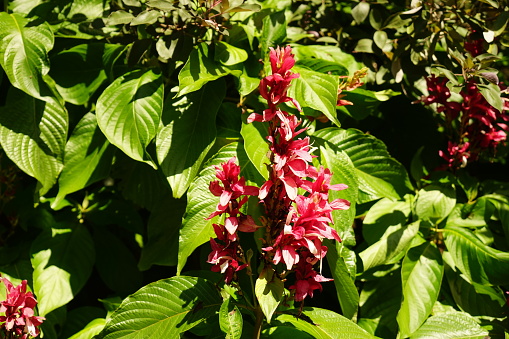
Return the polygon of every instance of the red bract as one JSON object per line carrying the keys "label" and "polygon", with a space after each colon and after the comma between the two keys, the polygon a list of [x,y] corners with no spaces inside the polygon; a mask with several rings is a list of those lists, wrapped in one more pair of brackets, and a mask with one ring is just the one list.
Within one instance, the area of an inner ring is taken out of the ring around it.
{"label": "red bract", "polygon": [[422,102],[428,105],[433,103],[437,104],[437,111],[444,113],[446,125],[450,140],[446,151],[440,151],[439,155],[447,161],[449,168],[455,169],[466,166],[468,162],[477,160],[482,152],[487,151],[494,153],[499,143],[503,142],[507,139],[509,117],[507,100],[504,101],[504,108],[501,112],[490,105],[481,93],[474,79],[469,79],[459,93],[463,99],[461,103],[448,101],[450,97],[450,92],[446,85],[449,79],[443,78],[438,78],[433,75],[427,79],[429,96],[423,97]]}
{"label": "red bract", "polygon": [[0,278],[7,290],[7,297],[5,301],[0,302],[0,313],[4,313],[5,315],[0,316],[0,330],[5,332],[3,333],[7,335],[8,333],[16,338],[26,339],[30,337],[37,337],[39,334],[38,326],[41,325],[45,318],[34,315],[34,309],[37,304],[36,300],[31,292],[26,292],[27,281],[23,280],[16,288],[7,278]]}
{"label": "red bract", "polygon": [[308,296],[313,297],[314,290],[322,290],[321,282],[331,281],[332,279],[325,278],[319,274],[313,269],[313,265],[307,260],[308,253],[304,251],[301,254],[304,260],[300,261],[295,270],[296,276],[296,283],[288,288],[295,290],[295,300],[300,301],[304,300]]}

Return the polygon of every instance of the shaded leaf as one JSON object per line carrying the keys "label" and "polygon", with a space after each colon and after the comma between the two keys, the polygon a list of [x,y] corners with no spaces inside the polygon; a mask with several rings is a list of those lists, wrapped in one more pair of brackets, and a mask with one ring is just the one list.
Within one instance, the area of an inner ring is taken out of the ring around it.
{"label": "shaded leaf", "polygon": [[156,146],[157,157],[163,172],[167,178],[175,198],[179,198],[184,195],[189,186],[201,167],[203,160],[214,143],[216,136],[215,124],[216,120],[216,114],[226,93],[226,88],[223,81],[208,84],[199,91],[186,96],[167,100],[163,114],[163,126],[157,135]]}
{"label": "shaded leaf", "polygon": [[269,51],[269,47],[275,48],[279,45],[283,43],[286,38],[287,21],[285,15],[285,11],[280,11],[267,15],[263,20],[263,26],[260,38],[262,55],[268,55]]}
{"label": "shaded leaf", "polygon": [[219,321],[221,329],[226,334],[226,338],[233,339],[240,339],[242,334],[243,323],[242,319],[242,315],[240,311],[236,305],[231,302],[231,298],[227,298],[223,303],[220,308],[219,313]]}
{"label": "shaded leaf", "polygon": [[275,274],[274,269],[270,266],[265,266],[262,270],[255,284],[255,294],[259,304],[269,324],[276,309],[281,301],[284,289],[284,282]]}

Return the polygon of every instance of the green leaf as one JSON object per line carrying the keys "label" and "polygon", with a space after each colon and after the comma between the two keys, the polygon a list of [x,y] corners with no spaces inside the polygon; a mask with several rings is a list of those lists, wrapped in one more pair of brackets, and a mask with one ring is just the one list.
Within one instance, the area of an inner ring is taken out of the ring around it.
{"label": "green leaf", "polygon": [[96,250],[96,259],[95,266],[99,275],[106,286],[117,294],[124,296],[137,290],[142,284],[142,277],[141,273],[137,268],[137,262],[132,252],[121,239],[112,233],[106,227],[101,226],[94,227],[93,238]]}
{"label": "green leaf", "polygon": [[345,99],[352,102],[354,105],[347,105],[338,107],[339,110],[345,113],[355,119],[360,120],[364,119],[370,115],[374,114],[378,112],[381,101],[380,99],[385,99],[382,94],[381,94],[360,88],[354,89],[356,90],[341,93],[346,95]]}
{"label": "green leaf", "polygon": [[274,269],[270,266],[265,266],[262,270],[255,284],[255,294],[261,309],[266,318],[268,323],[270,323],[272,317],[280,302],[281,302],[284,289],[284,282],[275,274]]}
{"label": "green leaf", "polygon": [[414,211],[416,215],[419,219],[432,221],[434,223],[438,223],[446,218],[453,209],[456,203],[456,193],[453,187],[447,186],[440,186],[432,184],[423,188],[418,192],[415,200]]}
{"label": "green leaf", "polygon": [[7,94],[7,104],[0,108],[0,143],[7,156],[22,170],[29,175],[36,178],[42,186],[39,193],[43,195],[53,186],[63,166],[62,161],[66,139],[67,139],[68,119],[67,111],[55,100],[41,101],[13,88]]}
{"label": "green leaf", "polygon": [[179,91],[177,96],[181,96],[198,90],[204,86],[205,84],[209,82],[225,76],[231,73],[231,70],[215,62],[212,57],[209,57],[209,51],[208,46],[204,43],[198,45],[192,50],[186,63],[178,75],[179,83]]}
{"label": "green leaf", "polygon": [[467,229],[452,226],[442,229],[445,236],[445,243],[450,254],[456,266],[470,281],[481,284],[488,285],[505,285],[509,279],[509,253],[500,251],[492,248],[486,245]]}
{"label": "green leaf", "polygon": [[13,86],[20,89],[35,98],[44,100],[50,93],[44,79],[49,71],[49,63],[47,54],[53,47],[54,40],[53,33],[46,21],[36,26],[27,19],[16,13],[10,15],[4,12],[0,14],[0,64],[3,68]]}
{"label": "green leaf", "polygon": [[377,46],[378,47],[383,50],[386,44],[388,37],[386,32],[382,30],[378,30],[374,32],[373,40]]}
{"label": "green leaf", "polygon": [[501,92],[499,86],[496,84],[491,83],[487,85],[479,84],[476,85],[482,95],[486,100],[489,104],[502,113],[504,105],[504,102],[501,96]]}
{"label": "green leaf", "polygon": [[124,300],[120,306],[111,316],[103,331],[99,334],[98,339],[133,338],[178,338],[180,334],[190,329],[219,310],[221,303],[216,287],[202,278],[179,276],[154,282],[142,288]]}
{"label": "green leaf", "polygon": [[334,75],[341,76],[345,76],[349,74],[348,69],[344,66],[342,64],[338,64],[336,61],[332,61],[314,58],[302,58],[304,59],[299,59],[296,63],[297,66],[302,66],[310,69],[317,72],[321,73]]}
{"label": "green leaf", "polygon": [[437,300],[440,290],[444,272],[444,268],[440,252],[433,243],[427,242],[419,246],[410,249],[404,259],[402,266],[403,301],[399,312],[397,318],[401,333],[403,337],[409,336],[417,330],[424,322],[428,317],[432,310],[433,306]]}
{"label": "green leaf", "polygon": [[248,59],[248,54],[244,49],[238,48],[227,43],[220,41],[215,45],[216,51],[215,49],[214,61],[218,61],[224,65],[229,66],[241,63]]}
{"label": "green leaf", "polygon": [[106,319],[102,318],[98,318],[93,320],[89,323],[81,330],[70,337],[68,338],[71,339],[89,339],[100,333],[104,327],[106,323]]}
{"label": "green leaf", "polygon": [[363,67],[363,65],[355,60],[354,56],[343,51],[338,47],[333,46],[313,45],[295,45],[292,50],[297,60],[314,58],[333,62],[340,65],[347,67],[349,74],[354,74],[355,72]]}
{"label": "green leaf", "polygon": [[333,219],[334,223],[333,227],[344,241],[350,246],[354,246],[356,243],[351,243],[355,238],[352,226],[356,215],[355,210],[355,204],[357,200],[358,192],[358,183],[353,164],[345,152],[337,150],[333,150],[326,145],[325,147],[320,147],[321,159],[321,164],[325,167],[330,169],[333,174],[331,184],[346,184],[349,188],[339,191],[330,191],[330,197],[332,200],[337,199],[347,199],[350,203],[350,208],[347,210],[336,210],[332,212]]}
{"label": "green leaf", "polygon": [[173,266],[177,265],[179,242],[179,238],[178,233],[182,222],[182,218],[186,208],[186,199],[176,199],[167,197],[166,199],[162,199],[154,208],[148,220],[148,224],[147,228],[148,238],[147,242],[142,249],[139,265],[139,269],[143,271],[148,269],[153,265],[164,265]]}
{"label": "green leaf", "polygon": [[128,12],[121,10],[116,10],[118,11],[114,11],[111,13],[106,21],[107,25],[114,25],[129,24],[134,19],[134,15]]}
{"label": "green leaf", "polygon": [[261,51],[262,55],[268,55],[270,47],[275,48],[284,42],[286,38],[287,20],[286,21],[285,10],[278,12],[276,12],[266,16],[263,20],[263,26],[261,34],[259,40],[261,43]]}
{"label": "green leaf", "polygon": [[210,182],[217,179],[215,175],[215,168],[212,166],[218,166],[226,162],[235,155],[241,168],[240,176],[246,176],[247,181],[251,178],[256,171],[251,164],[240,143],[232,143],[225,146],[212,158],[206,163],[203,169],[190,185],[187,195],[187,207],[183,219],[179,235],[179,240],[177,274],[180,274],[188,258],[197,247],[207,242],[215,235],[212,225],[213,220],[205,220],[215,209],[220,200],[211,193],[209,187]]}
{"label": "green leaf", "polygon": [[402,227],[391,233],[385,235],[378,241],[360,253],[359,255],[363,263],[364,271],[377,266],[387,264],[392,264],[400,260],[405,253],[419,229],[420,220],[418,221]]}
{"label": "green leaf", "polygon": [[168,180],[175,198],[179,198],[183,196],[201,167],[203,160],[214,143],[216,136],[216,114],[226,93],[224,80],[208,84],[199,91],[176,99],[170,99],[166,101],[162,119],[164,124],[157,136],[156,145],[157,157],[162,170]]}
{"label": "green leaf", "polygon": [[337,100],[337,94],[339,83],[339,78],[336,76],[316,72],[309,69],[297,66],[293,66],[293,71],[300,74],[299,78],[292,80],[292,84],[288,90],[288,95],[296,99],[302,107],[308,107],[321,112],[331,121],[337,126],[339,127],[340,123],[337,118],[336,108]]}
{"label": "green leaf", "polygon": [[358,203],[374,200],[384,197],[392,199],[398,199],[411,191],[412,187],[405,169],[399,162],[390,156],[384,143],[372,136],[355,129],[326,128],[313,133],[313,139],[320,144],[329,143],[334,150],[340,150],[345,152],[351,160],[355,168],[355,173],[358,179],[359,185],[359,190]]}
{"label": "green leaf", "polygon": [[360,339],[371,339],[376,338],[370,334],[353,322],[342,316],[332,311],[318,308],[310,308],[306,307],[302,312],[303,316],[297,316],[289,314],[283,314],[279,315],[274,319],[286,326],[286,324],[293,326],[300,330],[308,333],[317,339],[349,339],[353,338]]}
{"label": "green leaf", "polygon": [[[49,74],[55,81],[57,90],[63,98],[66,101],[76,105],[83,105],[87,104],[91,97],[107,78],[106,67],[103,60],[103,56],[111,54],[118,50],[118,45],[99,43],[90,43],[88,44],[82,44],[61,52],[51,58],[51,62],[52,66]],[[73,68],[68,66],[73,64]]]}
{"label": "green leaf", "polygon": [[393,201],[387,198],[382,198],[371,207],[365,216],[363,223],[362,233],[364,238],[368,244],[372,244],[379,240],[385,233],[391,233],[395,230],[400,228],[407,223],[407,220],[411,210],[411,205],[409,201]]}
{"label": "green leaf", "polygon": [[[97,318],[103,318],[103,326],[106,321],[104,318],[107,314],[107,311],[103,308],[92,306],[79,306],[81,307],[74,308],[68,312],[67,312],[64,326],[61,329],[59,336],[63,338],[69,338],[73,335],[85,329],[87,325],[99,319]],[[94,334],[98,334],[100,330],[99,331]]]}
{"label": "green leaf", "polygon": [[260,338],[262,339],[279,338],[305,339],[310,339],[314,338],[307,333],[300,330],[296,328],[282,325],[284,326],[271,327],[263,331]]}
{"label": "green leaf", "polygon": [[98,124],[109,141],[135,160],[148,163],[156,169],[156,166],[145,149],[156,135],[161,116],[163,105],[163,88],[162,77],[151,70],[134,70],[116,79],[111,85],[107,87],[98,99],[96,111]]}
{"label": "green leaf", "polygon": [[246,123],[244,120],[240,131],[244,141],[243,143],[245,151],[251,162],[261,175],[267,180],[269,176],[268,168],[269,160],[267,154],[269,154],[269,145],[266,138],[268,135],[268,125],[261,122]]}
{"label": "green leaf", "polygon": [[355,276],[351,277],[347,266],[344,259],[339,254],[339,249],[340,245],[324,239],[324,245],[326,245],[328,249],[326,258],[329,265],[336,289],[336,291],[343,315],[344,316],[349,319],[356,317],[359,304],[359,294],[354,282],[355,282]]}
{"label": "green leaf", "polygon": [[58,180],[59,190],[58,194],[51,206],[57,206],[67,194],[75,192],[82,189],[91,184],[108,176],[114,154],[114,149],[107,140],[98,127],[95,114],[87,113],[76,126],[70,138],[65,147],[64,163],[64,167]]}
{"label": "green leaf", "polygon": [[161,12],[156,10],[145,10],[138,14],[130,23],[131,26],[142,25],[151,25],[155,23],[157,21],[158,17],[162,16]]}
{"label": "green leaf", "polygon": [[[44,316],[61,306],[67,304],[78,293],[88,280],[93,268],[95,253],[93,242],[91,236],[83,224],[69,228],[61,228],[46,229],[34,240],[31,250],[31,261],[34,268],[34,294],[37,295],[39,315]],[[58,225],[62,227],[68,227],[68,225]]]}
{"label": "green leaf", "polygon": [[448,312],[430,317],[410,338],[413,339],[467,339],[484,338],[488,335],[488,331],[482,329],[475,319],[468,314],[463,312]]}
{"label": "green leaf", "polygon": [[369,2],[361,1],[352,9],[351,13],[355,21],[359,24],[363,22],[368,16],[370,10],[370,6]]}
{"label": "green leaf", "polygon": [[231,302],[231,298],[227,298],[223,303],[220,308],[219,313],[219,321],[221,330],[226,334],[226,338],[231,339],[240,339],[242,334],[242,330],[243,324],[242,315],[240,311],[236,305]]}

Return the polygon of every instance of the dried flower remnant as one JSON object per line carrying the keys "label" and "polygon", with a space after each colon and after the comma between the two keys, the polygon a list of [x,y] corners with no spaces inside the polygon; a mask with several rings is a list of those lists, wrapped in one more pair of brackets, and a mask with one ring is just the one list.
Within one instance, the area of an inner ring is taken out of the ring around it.
{"label": "dried flower remnant", "polygon": [[45,318],[39,316],[35,316],[34,309],[37,304],[37,302],[32,293],[26,291],[27,281],[23,280],[20,285],[14,287],[12,283],[6,278],[0,278],[7,290],[7,297],[5,301],[0,302],[0,314],[5,314],[0,316],[0,334],[2,334],[7,338],[17,338],[26,339],[36,337],[41,333],[38,328],[42,323]]}

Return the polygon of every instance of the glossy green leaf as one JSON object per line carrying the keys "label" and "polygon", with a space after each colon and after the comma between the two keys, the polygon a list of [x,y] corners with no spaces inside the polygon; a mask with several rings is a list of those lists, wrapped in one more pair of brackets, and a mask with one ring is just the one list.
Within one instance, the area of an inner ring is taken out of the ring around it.
{"label": "glossy green leaf", "polygon": [[36,178],[41,184],[40,195],[45,194],[53,185],[63,167],[62,163],[65,144],[67,138],[68,120],[67,110],[55,100],[41,101],[11,87],[8,93],[6,106],[0,107],[0,143],[7,156],[22,170],[29,175]]}
{"label": "glossy green leaf", "polygon": [[178,75],[179,83],[179,91],[177,96],[181,96],[198,90],[204,86],[207,83],[230,74],[231,70],[214,61],[210,53],[208,46],[204,43],[198,45],[192,50],[186,63]]}
{"label": "glossy green leaf", "polygon": [[353,105],[348,105],[337,107],[340,111],[345,113],[353,118],[357,120],[361,120],[371,115],[375,115],[379,110],[379,106],[382,101],[381,99],[386,99],[386,96],[394,93],[384,94],[371,91],[360,88],[358,88],[352,91],[342,92],[341,94],[347,95],[343,99],[347,100],[353,103]]}
{"label": "glossy green leaf", "polygon": [[331,182],[333,184],[345,184],[349,187],[342,191],[330,191],[330,199],[347,199],[350,203],[350,208],[347,210],[336,210],[332,212],[333,219],[334,223],[333,227],[338,233],[342,239],[349,246],[355,246],[355,240],[352,227],[355,216],[355,206],[358,194],[358,181],[355,173],[355,169],[351,161],[345,152],[332,149],[326,145],[325,147],[320,147],[321,159],[321,164],[325,167],[330,169],[333,175]]}
{"label": "glossy green leaf", "polygon": [[477,84],[477,87],[482,95],[486,100],[489,104],[499,111],[502,111],[504,106],[504,102],[501,96],[500,95],[500,89],[498,85],[499,84],[495,84],[491,83],[489,85]]}
{"label": "glossy green leaf", "polygon": [[259,40],[261,43],[261,49],[262,55],[268,55],[270,47],[275,48],[283,43],[286,38],[287,21],[285,15],[285,11],[280,11],[267,15],[263,20],[263,26],[261,34]]}
{"label": "glossy green leaf", "polygon": [[167,197],[160,201],[153,209],[148,220],[147,233],[147,241],[142,249],[141,256],[138,267],[143,271],[148,269],[153,265],[164,265],[173,266],[177,265],[179,233],[180,226],[182,222],[182,218],[186,208],[186,199],[176,199]]}
{"label": "glossy green leaf", "polygon": [[348,319],[332,311],[324,309],[306,307],[302,313],[303,315],[299,317],[291,314],[283,314],[279,315],[274,319],[285,325],[292,325],[298,329],[308,333],[317,339],[348,339],[352,338],[361,339],[371,339],[375,337],[367,332],[356,324]]}
{"label": "glossy green leaf", "polygon": [[271,327],[264,330],[261,335],[260,339],[281,338],[304,339],[312,339],[313,337],[309,334],[296,328],[282,325],[282,326]]}
{"label": "glossy green leaf", "polygon": [[[118,53],[120,47],[112,44],[96,43],[90,43],[88,44],[82,44],[61,52],[51,58],[51,70],[49,74],[55,81],[57,90],[67,102],[77,105],[82,105],[87,104],[91,97],[107,78],[107,67],[103,58],[112,54]],[[68,66],[73,64],[73,68]]]}
{"label": "glossy green leaf", "polygon": [[73,226],[59,225],[61,228],[46,229],[32,242],[31,255],[31,261],[34,268],[34,292],[37,296],[39,313],[42,317],[72,300],[85,284],[92,271],[95,254],[92,238],[84,225]]}
{"label": "glossy green leaf", "polygon": [[480,327],[475,318],[464,312],[448,312],[430,317],[410,338],[413,339],[466,339],[483,339],[488,335],[488,331]]}
{"label": "glossy green leaf", "polygon": [[135,70],[116,79],[111,85],[107,87],[97,101],[96,115],[99,126],[109,141],[133,159],[147,163],[156,168],[156,166],[145,149],[156,135],[160,120],[163,106],[163,88],[162,77],[151,70]]}
{"label": "glossy green leaf", "polygon": [[99,129],[95,114],[87,113],[76,126],[70,138],[65,147],[64,162],[64,167],[58,180],[59,190],[58,194],[51,206],[57,206],[62,199],[68,194],[82,189],[91,184],[108,176],[114,154],[114,149]]}
{"label": "glossy green leaf", "polygon": [[427,242],[409,250],[406,255],[402,265],[402,269],[403,300],[400,311],[398,313],[397,320],[400,328],[400,332],[404,337],[409,336],[417,330],[429,316],[440,292],[444,269],[440,251],[433,243]]}
{"label": "glossy green leaf", "polygon": [[142,288],[124,300],[120,306],[111,316],[103,331],[99,334],[98,339],[131,338],[178,338],[180,333],[187,331],[218,311],[222,303],[215,286],[202,278],[179,276],[154,282]]}
{"label": "glossy green leaf", "polygon": [[313,58],[302,58],[304,59],[299,59],[296,63],[297,66],[305,67],[317,72],[334,75],[343,76],[348,75],[348,69],[344,66],[334,61],[325,60],[321,59]]}
{"label": "glossy green leaf", "polygon": [[337,118],[336,108],[337,100],[337,94],[339,83],[339,78],[336,76],[324,74],[302,67],[294,66],[292,71],[301,75],[292,81],[292,85],[288,90],[288,95],[296,99],[302,107],[309,107],[322,113],[339,128],[340,124]]}
{"label": "glossy green leaf", "polygon": [[261,175],[268,180],[269,174],[267,166],[269,163],[269,159],[267,155],[269,154],[269,145],[266,138],[268,135],[268,125],[257,121],[250,123],[243,122],[241,129],[241,134],[244,140],[244,147],[245,151],[252,163]]}
{"label": "glossy green leaf", "polygon": [[[86,328],[88,324],[95,322],[101,317],[104,325],[106,321],[105,319],[107,312],[104,308],[100,307],[92,306],[80,306],[67,312],[66,316],[66,320],[64,325],[60,332],[60,336],[64,338],[69,338],[73,335],[78,333]],[[101,331],[99,330],[96,334]]]}
{"label": "glossy green leaf", "polygon": [[242,316],[241,312],[235,304],[231,302],[231,298],[227,298],[222,304],[219,311],[219,317],[220,327],[222,331],[226,334],[226,338],[233,339],[240,339],[242,334],[243,323]]}
{"label": "glossy green leaf", "polygon": [[10,14],[3,12],[0,16],[0,64],[7,75],[12,85],[20,89],[33,97],[44,100],[50,93],[47,86],[44,81],[44,77],[49,73],[49,61],[47,55],[49,51],[53,48],[54,38],[50,27],[46,22],[36,25],[30,22],[30,20],[16,13]]}
{"label": "glossy green leaf", "polygon": [[268,323],[270,323],[273,315],[280,302],[281,302],[284,289],[284,282],[275,274],[274,269],[270,266],[265,266],[262,270],[255,284],[255,294],[261,309],[266,318]]}
{"label": "glossy green leaf", "polygon": [[349,74],[352,74],[362,68],[364,66],[362,64],[356,61],[354,56],[343,51],[338,47],[334,46],[316,45],[297,45],[292,48],[292,52],[294,53],[297,60],[303,59],[314,58],[333,62],[337,64],[345,66],[348,70]]}
{"label": "glossy green leaf", "polygon": [[415,213],[419,219],[433,221],[431,222],[437,223],[446,218],[453,209],[456,203],[456,193],[453,187],[447,186],[429,185],[420,190],[417,194],[414,207]]}
{"label": "glossy green leaf", "polygon": [[400,260],[405,253],[406,249],[410,246],[412,241],[419,229],[420,222],[418,221],[402,227],[389,234],[385,234],[381,239],[363,251],[358,254],[362,260],[364,269],[364,272],[373,267],[381,265],[394,263]]}
{"label": "glossy green leaf", "polygon": [[370,244],[372,244],[379,240],[386,232],[390,233],[406,224],[411,210],[411,205],[409,201],[394,201],[387,198],[382,198],[371,207],[364,218],[362,231],[364,239]]}
{"label": "glossy green leaf", "polygon": [[212,225],[213,220],[205,220],[211,213],[215,211],[216,207],[219,202],[219,198],[214,196],[209,190],[209,185],[211,181],[217,180],[214,166],[219,166],[235,156],[237,157],[237,162],[241,168],[240,175],[246,177],[247,181],[253,177],[253,173],[256,172],[243,150],[242,145],[237,143],[232,143],[225,146],[212,158],[205,164],[203,169],[191,184],[187,196],[187,207],[183,219],[179,235],[177,274],[180,274],[188,258],[197,247],[209,241],[211,237],[215,236]]}
{"label": "glossy green leaf", "polygon": [[447,249],[452,258],[455,265],[470,281],[481,284],[490,285],[505,285],[509,279],[509,253],[497,250],[486,245],[470,231],[464,228],[449,226],[443,229]]}
{"label": "glossy green leaf", "polygon": [[216,50],[215,51],[214,60],[219,62],[224,65],[229,66],[241,63],[247,60],[248,56],[247,52],[243,49],[234,46],[220,40],[215,46]]}
{"label": "glossy green leaf", "polygon": [[158,161],[171,186],[174,198],[179,198],[183,196],[201,167],[203,160],[214,143],[216,136],[215,124],[216,120],[216,114],[221,104],[226,92],[224,81],[218,81],[206,85],[201,90],[176,99],[169,99],[165,102],[162,120],[164,126],[159,131],[156,142],[156,149]]}
{"label": "glossy green leaf", "polygon": [[89,339],[100,333],[104,327],[106,323],[106,319],[102,318],[97,318],[92,321],[86,325],[83,329],[68,338],[71,339]]}
{"label": "glossy green leaf", "polygon": [[324,245],[326,245],[328,249],[326,258],[334,281],[338,298],[341,308],[343,316],[349,319],[356,317],[359,304],[359,293],[355,284],[355,276],[351,276],[345,261],[340,255],[339,249],[340,245],[332,242],[324,240]]}
{"label": "glossy green leaf", "polygon": [[366,202],[384,197],[392,199],[398,199],[406,194],[410,192],[412,186],[409,180],[408,175],[404,167],[388,153],[387,148],[383,142],[370,135],[354,129],[325,128],[314,133],[312,138],[321,144],[328,143],[335,150],[340,150],[345,152],[351,160],[355,168],[355,173],[358,179],[359,185],[359,190],[358,203]]}

